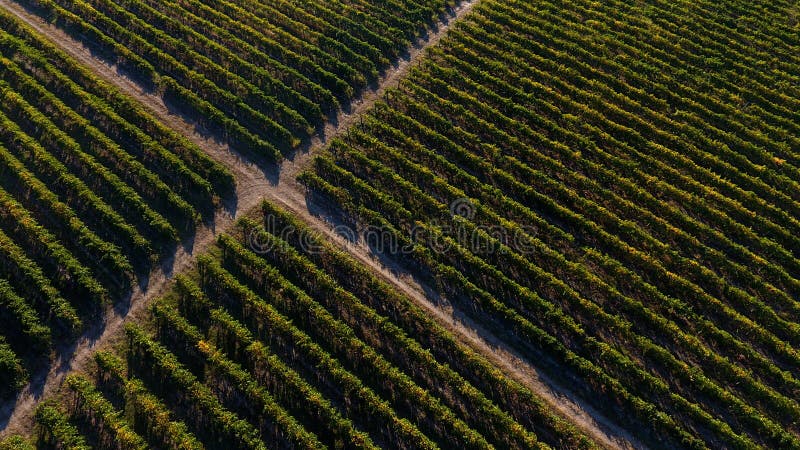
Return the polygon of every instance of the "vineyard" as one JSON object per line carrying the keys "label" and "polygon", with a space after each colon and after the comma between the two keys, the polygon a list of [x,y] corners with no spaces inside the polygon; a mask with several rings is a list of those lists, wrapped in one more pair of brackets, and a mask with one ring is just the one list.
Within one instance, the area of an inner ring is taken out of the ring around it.
{"label": "vineyard", "polygon": [[[7,12],[1,12],[0,149],[2,156],[0,195],[0,263],[4,274],[0,286],[0,400],[15,393],[60,344],[78,336],[109,306],[128,295],[136,282],[158,262],[170,256],[184,237],[190,239],[200,221],[210,221],[217,207],[233,195],[234,180],[231,173],[182,136],[166,128],[144,109],[38,36]],[[192,1],[78,1],[44,0],[24,5],[76,38],[91,43],[92,51],[115,64],[119,71],[131,77],[236,149],[274,162],[307,140],[326,118],[363,91],[448,5],[434,2],[388,2],[392,8],[372,6],[360,1],[322,6],[310,3],[277,1],[267,5],[256,2]]]}
{"label": "vineyard", "polygon": [[80,40],[91,42],[98,52],[132,75],[146,87],[158,91],[172,104],[187,112],[204,128],[219,134],[241,153],[256,155],[263,159],[277,161],[307,140],[323,122],[377,79],[378,75],[405,50],[425,27],[435,22],[452,1],[422,0],[387,0],[375,4],[359,0],[346,0],[321,3],[309,1],[254,1],[232,2],[221,0],[38,0],[30,3],[30,8]]}
{"label": "vineyard", "polygon": [[563,377],[575,378],[584,398],[609,412],[651,445],[685,448],[800,448],[800,325],[800,157],[798,141],[800,100],[798,36],[790,2],[622,2],[487,0],[479,3],[467,19],[457,24],[420,65],[302,175],[303,183],[325,201],[333,201],[364,229],[365,243],[384,253],[398,252],[397,259],[449,294],[452,301],[532,358],[550,360]]}
{"label": "vineyard", "polygon": [[199,258],[195,273],[179,276],[172,292],[154,305],[151,323],[127,327],[124,350],[97,353],[93,373],[68,377],[62,400],[43,403],[36,413],[41,444],[61,448],[91,448],[89,442],[104,448],[248,449],[259,448],[433,448],[457,445],[467,448],[594,448],[588,440],[523,387],[508,379],[429,318],[420,308],[281,210],[264,202],[262,220],[242,219],[230,235],[221,235],[212,254]]}
{"label": "vineyard", "polygon": [[108,306],[128,292],[138,275],[147,274],[151,267],[175,248],[183,238],[191,234],[199,222],[213,214],[220,197],[232,190],[233,176],[181,136],[161,125],[140,107],[90,74],[8,15],[0,13],[0,253],[0,398],[5,398],[27,382],[29,373],[40,365],[60,343],[75,337]]}
{"label": "vineyard", "polygon": [[[0,416],[0,449],[71,449],[472,448],[533,449],[655,448],[800,449],[800,5],[790,0],[674,0],[608,1],[454,0],[0,0],[0,409],[25,409],[10,436],[3,434],[11,419]],[[93,333],[118,309],[114,329],[93,344]],[[142,293],[140,315],[124,311]],[[39,378],[41,393],[24,387]]]}

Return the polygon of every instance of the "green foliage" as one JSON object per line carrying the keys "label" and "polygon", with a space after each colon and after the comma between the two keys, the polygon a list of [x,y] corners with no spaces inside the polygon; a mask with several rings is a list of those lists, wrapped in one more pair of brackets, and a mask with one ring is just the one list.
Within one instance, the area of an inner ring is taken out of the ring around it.
{"label": "green foliage", "polygon": [[[581,382],[580,393],[654,443],[669,440],[682,447],[798,447],[798,333],[799,255],[800,162],[795,151],[800,90],[789,86],[800,61],[793,55],[778,59],[764,48],[789,56],[799,44],[780,23],[778,7],[731,1],[719,7],[708,2],[595,3],[578,0],[565,3],[481,2],[396,89],[390,89],[366,117],[339,139],[299,179],[312,191],[341,207],[348,219],[362,227],[379,227],[386,241],[410,250],[399,260],[476,320],[534,359],[546,355]],[[455,199],[469,199],[474,215],[454,218],[448,207]],[[737,27],[730,21],[733,16],[749,21],[748,27]]]}
{"label": "green foliage", "polygon": [[111,446],[119,450],[143,450],[149,448],[142,438],[132,431],[120,412],[99,392],[87,378],[77,375],[70,375],[65,380],[65,385],[73,397],[73,414],[88,422],[98,434],[98,440],[104,446]]}
{"label": "green foliage", "polygon": [[31,442],[20,436],[11,436],[0,441],[0,450],[35,450],[34,446]]}
{"label": "green foliage", "polygon": [[420,29],[435,22],[449,3],[438,1],[415,2],[395,1],[382,5],[346,1],[324,6],[303,2],[297,4],[281,1],[270,2],[186,1],[156,2],[145,0],[130,0],[120,4],[103,0],[80,1],[42,0],[34,8],[70,33],[96,43],[103,54],[121,65],[162,93],[171,102],[188,111],[204,125],[219,130],[229,142],[243,152],[253,152],[270,159],[281,159],[281,153],[298,147],[323,121],[325,116],[351,100],[415,39]]}
{"label": "green foliage", "polygon": [[98,79],[51,44],[29,30],[8,12],[0,12],[0,132],[0,266],[3,276],[0,292],[0,336],[3,340],[3,397],[14,394],[27,378],[26,372],[40,370],[57,339],[72,339],[83,330],[83,322],[93,320],[112,302],[127,294],[138,274],[146,273],[184,237],[191,233],[203,214],[212,213],[220,195],[230,193],[233,179],[229,172],[202,154],[201,150],[162,125],[131,100]]}
{"label": "green foliage", "polygon": [[24,386],[27,382],[28,375],[19,358],[14,352],[6,341],[4,337],[0,336],[0,395],[5,396]]}
{"label": "green foliage", "polygon": [[69,421],[69,417],[63,410],[56,406],[51,402],[46,402],[39,405],[36,410],[35,416],[37,423],[37,427],[38,439],[44,444],[56,448],[68,450],[90,450],[93,448],[87,444],[86,440],[79,432],[76,426]]}

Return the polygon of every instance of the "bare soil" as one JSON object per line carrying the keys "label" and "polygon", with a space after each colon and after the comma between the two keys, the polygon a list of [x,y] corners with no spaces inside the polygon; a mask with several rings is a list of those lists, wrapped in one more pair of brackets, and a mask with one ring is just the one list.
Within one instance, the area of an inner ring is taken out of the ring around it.
{"label": "bare soil", "polygon": [[465,0],[416,42],[403,57],[385,71],[379,81],[361,94],[301,150],[277,167],[261,164],[230,149],[227,145],[205,135],[183,116],[171,111],[162,98],[147,91],[119,71],[117,67],[94,56],[90,49],[11,0],[0,0],[0,7],[5,8],[111,84],[143,104],[162,122],[185,135],[214,159],[229,168],[236,178],[235,199],[224,205],[211,223],[201,226],[193,236],[137,286],[129,298],[109,309],[104,318],[70,346],[59,349],[58,353],[66,356],[53,362],[47,369],[35,374],[31,383],[14,402],[0,406],[0,437],[15,434],[30,434],[34,424],[33,413],[39,401],[58,392],[65,376],[72,371],[82,371],[89,367],[93,353],[121,341],[124,324],[142,319],[152,301],[165,293],[174,274],[189,270],[194,262],[194,256],[202,253],[212,245],[217,235],[229,229],[237,218],[253,210],[265,199],[282,206],[348,252],[425,309],[464,343],[486,357],[507,374],[536,393],[561,414],[602,445],[609,448],[642,448],[642,444],[590,406],[583,403],[565,387],[543,375],[533,363],[520,355],[489,331],[472,321],[460,311],[442,305],[427,294],[431,290],[417,282],[414,278],[378,261],[369,249],[362,244],[351,242],[336,234],[330,224],[312,212],[303,187],[295,179],[329,140],[346,130],[381,97],[387,88],[394,87],[424,55],[425,49],[437,43],[451,26],[470,11],[479,0]]}

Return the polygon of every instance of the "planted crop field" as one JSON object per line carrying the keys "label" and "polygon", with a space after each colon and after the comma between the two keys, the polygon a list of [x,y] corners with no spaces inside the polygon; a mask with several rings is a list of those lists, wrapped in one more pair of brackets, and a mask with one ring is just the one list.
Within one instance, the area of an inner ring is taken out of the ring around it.
{"label": "planted crop field", "polygon": [[249,449],[272,448],[428,448],[459,446],[465,448],[594,448],[594,444],[521,385],[509,379],[481,357],[457,341],[418,306],[284,212],[264,202],[262,220],[242,219],[231,234],[221,235],[212,253],[200,258],[194,273],[178,277],[173,291],[154,305],[151,322],[128,328],[121,350],[96,354],[96,369],[87,375],[69,376],[60,403],[46,402],[37,410],[39,445],[60,448],[164,448]]}
{"label": "planted crop field", "polygon": [[687,448],[800,448],[800,234],[799,47],[796,6],[789,2],[728,1],[718,2],[621,2],[484,0],[428,54],[428,58],[342,137],[302,175],[302,181],[323,199],[338,204],[368,232],[363,235],[376,251],[391,254],[449,294],[450,300],[536,360],[551,361],[573,388],[651,445]]}
{"label": "planted crop field", "polygon": [[424,28],[433,24],[452,2],[440,0],[390,0],[374,3],[358,0],[346,0],[329,2],[293,1],[155,0],[43,0],[30,3],[30,8],[80,40],[86,41],[100,53],[148,87],[159,92],[172,104],[188,112],[202,126],[221,135],[240,152],[275,160],[299,146],[332,114],[356,96],[408,47]]}
{"label": "planted crop field", "polygon": [[0,12],[0,225],[0,379],[0,398],[10,395],[27,382],[27,374],[59,344],[75,337],[111,303],[127,293],[136,279],[176,247],[181,239],[191,234],[200,221],[214,212],[220,195],[231,191],[233,179],[226,169],[212,161],[183,137],[164,127],[139,106],[102,82],[4,12]]}
{"label": "planted crop field", "polygon": [[[154,118],[145,108],[82,65],[7,12],[0,12],[0,56],[3,68],[0,83],[0,148],[3,157],[0,172],[0,237],[3,274],[0,289],[0,399],[15,394],[56,350],[98,322],[104,310],[126,297],[157,263],[172,256],[183,239],[193,240],[198,224],[211,222],[220,204],[236,203],[232,171],[211,159],[204,151]],[[357,96],[385,70],[425,28],[440,18],[448,3],[388,1],[384,6],[357,1],[318,5],[314,2],[136,1],[127,2],[46,0],[22,5],[89,47],[95,56],[113,64],[118,77],[131,77],[145,91],[162,97],[169,108],[240,152],[276,161],[308,139],[324,121]]]}
{"label": "planted crop field", "polygon": [[788,0],[642,0],[638,2],[573,0],[330,0],[0,0],[0,401],[0,437],[22,431],[0,447],[68,449],[467,448],[800,448],[800,5]]}

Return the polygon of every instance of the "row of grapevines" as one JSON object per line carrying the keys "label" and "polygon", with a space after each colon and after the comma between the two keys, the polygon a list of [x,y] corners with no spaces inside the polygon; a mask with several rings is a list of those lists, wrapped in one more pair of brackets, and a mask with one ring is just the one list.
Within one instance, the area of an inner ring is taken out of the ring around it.
{"label": "row of grapevines", "polygon": [[126,295],[138,276],[145,275],[197,226],[202,217],[213,214],[220,196],[231,193],[234,180],[228,171],[202,154],[200,149],[158,123],[148,113],[41,38],[7,12],[0,13],[0,100],[0,264],[2,268],[0,314],[3,349],[3,400],[14,394],[30,373],[40,369],[67,342],[84,330],[84,322],[96,320],[111,303]]}
{"label": "row of grapevines", "polygon": [[[325,303],[356,330],[376,346],[386,346],[385,353],[399,352],[393,360],[398,365],[413,363],[426,368],[427,377],[418,378],[420,383],[430,383],[431,388],[439,392],[460,391],[460,400],[447,400],[463,402],[451,406],[456,410],[481,411],[481,423],[472,425],[487,435],[506,435],[508,440],[515,436],[524,443],[526,438],[506,415],[545,436],[570,447],[581,447],[585,445],[584,438],[566,422],[550,413],[549,408],[523,387],[502,375],[486,361],[466,347],[457,343],[452,336],[415,304],[386,284],[378,280],[364,267],[356,263],[341,250],[336,250],[294,218],[266,202],[262,204],[262,212],[267,221],[263,226],[263,231],[295,230],[278,235],[295,249],[286,248],[284,258],[276,251],[260,256],[283,268],[289,279],[307,288],[309,292],[320,291],[327,285],[333,297]],[[241,241],[247,236],[253,236],[253,223],[243,219],[240,223]],[[220,246],[225,247],[225,240],[220,239]],[[262,234],[258,242],[267,237]],[[472,390],[465,382],[474,385]],[[490,402],[496,403],[500,408],[493,406]],[[273,249],[281,248],[278,243]],[[449,370],[443,363],[454,369]]]}
{"label": "row of grapevines", "polygon": [[341,104],[349,102],[414,39],[438,18],[451,3],[438,0],[427,1],[399,0],[381,6],[358,1],[346,1],[324,6],[284,2],[233,2],[213,0],[177,0],[165,3],[146,0],[132,0],[119,3],[105,1],[41,0],[29,6],[79,39],[89,39],[99,52],[162,93],[167,100],[185,109],[202,124],[218,130],[239,150],[277,159],[309,137],[329,113],[335,112]]}
{"label": "row of grapevines", "polygon": [[[545,273],[540,272],[529,264],[515,257],[512,253],[510,254],[501,247],[495,247],[502,251],[496,257],[493,253],[487,257],[482,255],[484,259],[489,259],[492,265],[506,268],[506,272],[517,274],[521,273],[527,275],[526,277],[517,281],[531,288],[546,282],[545,286],[552,285],[550,289],[545,290],[543,294],[550,298],[556,298],[556,288],[560,291],[566,288],[570,294],[568,298],[572,296],[571,289],[565,285],[559,288],[557,282],[553,285],[555,280]],[[610,330],[618,330],[612,333],[608,331],[603,332],[605,339],[624,340],[629,340],[635,336],[628,333],[620,333],[620,326],[624,329],[630,326],[622,325],[626,322],[619,322],[620,319],[611,316],[600,314],[596,308],[579,300],[576,295],[575,299],[577,302],[568,307],[568,311],[573,315],[578,314],[579,318],[583,313],[580,311],[585,311],[589,314],[586,319],[580,319],[581,322],[587,321],[594,325],[591,327],[596,329],[600,323],[607,322]],[[661,367],[660,370],[667,370],[666,380],[674,381],[678,376],[679,379],[686,369],[679,364],[676,366],[674,360],[661,350],[659,350],[646,340],[642,341],[639,337],[639,342],[633,341],[633,343],[627,345],[629,351],[633,351],[633,349],[639,347],[642,354],[636,356],[640,359],[643,355],[648,354],[662,365],[667,365]],[[753,422],[751,422],[754,426],[758,426],[764,418],[754,413],[752,408],[744,404],[739,400],[735,398],[731,398],[729,394],[719,390],[713,383],[708,380],[701,378],[698,379],[694,374],[695,382],[699,390],[692,396],[697,396],[701,392],[707,395],[711,392],[717,392],[713,395],[718,395],[720,399],[726,398],[741,411],[742,417],[752,417]],[[462,272],[476,276],[481,273],[485,275],[487,271],[494,271],[493,269],[467,253],[462,252],[457,255],[459,259],[454,261]],[[502,279],[501,286],[494,285],[493,290],[502,287],[508,290],[505,296],[512,295],[517,298],[519,295],[526,296],[531,294],[524,294],[525,290],[519,291],[520,287],[495,271],[495,276],[500,276],[499,282]],[[791,401],[787,404],[785,399],[770,392],[770,389],[756,388],[761,389],[770,401],[780,402],[776,404],[789,406],[789,410],[778,417],[786,417],[781,420],[790,420],[794,415],[792,411]],[[663,333],[669,329],[664,329],[662,324],[660,329],[656,328],[659,332],[654,331],[651,326],[638,331],[641,333],[654,333],[652,338],[658,340],[664,338]],[[426,209],[419,206],[419,200],[426,198],[419,192],[414,192],[408,200],[418,205],[412,208],[417,211]],[[591,292],[596,297],[598,294],[597,288],[608,289],[595,281],[594,287]],[[373,167],[371,171],[371,182],[377,182],[376,173],[380,170]],[[383,185],[384,189],[397,191],[396,185]],[[706,350],[701,346],[699,355],[706,355]],[[634,323],[641,324],[642,316],[638,315],[634,317],[640,320]],[[705,422],[708,419],[701,413],[699,419]],[[676,343],[683,343],[683,338],[676,337]],[[720,425],[718,422],[711,421],[709,425],[716,426]],[[612,289],[606,295],[617,296]],[[546,262],[551,265],[559,259],[555,259]],[[557,253],[546,256],[554,257],[558,257]],[[410,186],[406,185],[402,189],[410,189]],[[777,425],[772,424],[767,426],[774,428]],[[616,368],[610,366],[609,370],[616,370]],[[754,386],[759,386],[759,382],[755,382]],[[675,329],[672,329],[671,334],[675,334]],[[615,322],[620,325],[610,325]],[[376,147],[373,143],[371,149]],[[332,172],[329,167],[328,173]],[[770,413],[774,411],[767,409]],[[636,303],[631,303],[632,307]],[[715,373],[718,377],[720,373]],[[623,297],[619,300],[625,300]],[[382,149],[385,153],[386,149]],[[581,289],[577,287],[573,289]],[[721,361],[723,365],[726,363]],[[783,414],[789,414],[785,416]]]}
{"label": "row of grapevines", "polygon": [[412,301],[402,295],[286,213],[265,202],[262,207],[265,222],[242,218],[233,236],[222,235],[212,254],[199,258],[195,273],[178,276],[173,291],[154,305],[148,326],[128,326],[126,348],[120,355],[98,352],[93,377],[69,376],[63,394],[67,419],[58,424],[42,418],[42,441],[77,440],[102,448],[137,448],[141,443],[168,448],[441,448],[456,442],[467,448],[595,448],[595,444],[564,419],[554,415],[547,404],[459,342]]}
{"label": "row of grapevines", "polygon": [[[791,144],[776,142],[786,122],[746,110],[723,117],[718,111],[733,111],[721,93],[739,81],[734,77],[700,96],[692,83],[675,83],[686,72],[672,75],[685,51],[665,52],[669,41],[631,37],[641,32],[640,5],[596,8],[578,0],[560,5],[489,1],[479,4],[470,19],[459,25],[397,91],[391,91],[366,120],[340,140],[301,178],[310,188],[341,204],[354,221],[392,231],[385,239],[404,243],[417,264],[481,322],[516,330],[509,339],[531,352],[544,352],[588,381],[587,396],[601,392],[647,423],[655,412],[672,416],[655,435],[670,436],[686,445],[797,446],[798,393],[796,341],[797,271],[796,198],[798,174],[791,161]],[[748,48],[728,42],[715,45],[718,57],[729,58],[731,66],[765,83],[790,78],[791,61],[773,71],[745,70],[737,59],[752,61]],[[471,214],[466,218],[451,214],[449,202],[469,197]],[[772,96],[757,100],[770,114],[788,118]],[[643,63],[611,57],[610,47]],[[642,69],[651,62],[661,68],[656,77]],[[701,32],[695,45],[712,47]],[[662,13],[663,3],[654,1],[650,8]],[[727,76],[711,71],[709,79]],[[756,123],[760,132],[747,131]]]}
{"label": "row of grapevines", "polygon": [[[38,68],[47,74],[48,86],[68,85],[68,80],[78,85],[86,92],[96,97],[105,104],[114,106],[114,112],[122,117],[125,121],[143,131],[162,148],[151,148],[147,152],[162,153],[162,149],[167,150],[179,158],[198,175],[212,184],[214,191],[225,192],[233,187],[233,176],[227,169],[215,162],[199,148],[191,144],[185,137],[158,121],[152,120],[152,116],[145,111],[144,107],[100,79],[88,69],[75,63],[66,55],[58,50],[53,44],[35,37],[19,22],[3,14],[0,19],[6,34],[3,38],[3,45],[20,49],[12,58]],[[79,90],[70,89],[58,91],[60,99],[72,98],[75,103],[66,102],[71,105],[78,105],[80,95],[71,93]],[[171,159],[171,155],[164,154],[164,158]],[[186,169],[178,168],[175,172],[182,172]],[[172,165],[168,161],[159,164]],[[200,186],[195,187],[200,190],[205,189]]]}

